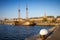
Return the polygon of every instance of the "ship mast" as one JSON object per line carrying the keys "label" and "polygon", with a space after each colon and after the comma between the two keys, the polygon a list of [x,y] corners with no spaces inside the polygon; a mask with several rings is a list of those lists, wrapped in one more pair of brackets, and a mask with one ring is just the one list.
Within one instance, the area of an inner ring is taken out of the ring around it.
{"label": "ship mast", "polygon": [[20,22],[20,4],[19,2],[18,9],[18,19]]}
{"label": "ship mast", "polygon": [[28,5],[26,3],[26,19],[28,19]]}

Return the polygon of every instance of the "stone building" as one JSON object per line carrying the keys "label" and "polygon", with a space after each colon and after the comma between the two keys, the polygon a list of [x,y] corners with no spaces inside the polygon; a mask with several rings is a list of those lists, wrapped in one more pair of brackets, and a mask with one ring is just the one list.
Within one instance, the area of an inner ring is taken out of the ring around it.
{"label": "stone building", "polygon": [[39,22],[43,22],[43,17],[34,17],[29,19],[31,20],[29,21]]}
{"label": "stone building", "polygon": [[47,16],[47,22],[49,22],[50,23],[55,21],[55,20],[54,16]]}
{"label": "stone building", "polygon": [[60,16],[57,16],[56,18],[56,22],[59,23],[60,23]]}

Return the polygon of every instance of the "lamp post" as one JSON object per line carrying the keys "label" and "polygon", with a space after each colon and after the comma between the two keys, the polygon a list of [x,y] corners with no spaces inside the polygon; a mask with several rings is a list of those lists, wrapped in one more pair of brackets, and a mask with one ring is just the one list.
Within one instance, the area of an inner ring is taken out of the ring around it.
{"label": "lamp post", "polygon": [[45,36],[48,34],[48,30],[44,29],[41,29],[39,33],[40,34],[40,38],[43,40],[45,40]]}

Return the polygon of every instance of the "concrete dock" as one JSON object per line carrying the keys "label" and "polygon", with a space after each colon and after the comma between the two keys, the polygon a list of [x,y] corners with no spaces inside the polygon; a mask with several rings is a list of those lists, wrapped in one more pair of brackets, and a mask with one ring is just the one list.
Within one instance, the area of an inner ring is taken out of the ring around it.
{"label": "concrete dock", "polygon": [[56,29],[46,40],[60,40],[60,27],[59,25]]}
{"label": "concrete dock", "polygon": [[[50,34],[50,36],[49,34],[45,40],[60,40],[60,26],[56,26],[58,27],[54,27],[48,30],[53,33]],[[24,40],[42,40],[40,37],[39,33],[38,35],[30,36],[32,37],[28,37]]]}

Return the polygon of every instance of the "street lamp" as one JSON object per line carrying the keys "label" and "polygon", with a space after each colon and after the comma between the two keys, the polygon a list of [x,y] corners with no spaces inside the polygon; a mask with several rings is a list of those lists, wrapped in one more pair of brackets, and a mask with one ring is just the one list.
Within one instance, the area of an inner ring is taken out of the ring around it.
{"label": "street lamp", "polygon": [[44,29],[41,29],[39,33],[40,34],[40,38],[43,40],[45,40],[45,36],[48,34],[48,30]]}

